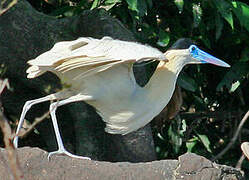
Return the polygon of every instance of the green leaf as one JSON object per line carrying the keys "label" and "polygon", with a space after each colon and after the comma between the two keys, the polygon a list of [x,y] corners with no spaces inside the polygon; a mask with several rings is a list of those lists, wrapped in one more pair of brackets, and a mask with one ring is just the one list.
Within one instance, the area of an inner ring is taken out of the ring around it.
{"label": "green leaf", "polygon": [[200,37],[202,41],[205,45],[206,46],[210,49],[211,47],[211,43],[209,38],[208,40],[208,37],[203,35],[203,36]]}
{"label": "green leaf", "polygon": [[170,40],[170,36],[168,32],[164,31],[161,29],[159,29],[159,39],[157,43],[159,46],[166,47],[168,44]]}
{"label": "green leaf", "polygon": [[220,37],[221,36],[224,24],[222,20],[221,19],[220,15],[218,14],[217,14],[215,19],[216,31],[216,35],[215,33],[216,39],[217,41]]}
{"label": "green leaf", "polygon": [[198,86],[193,78],[189,77],[186,73],[181,73],[178,79],[178,84],[183,88],[189,91],[195,92],[198,87]]}
{"label": "green leaf", "polygon": [[195,104],[195,110],[198,111],[205,111],[209,108],[207,108],[207,104],[205,102],[205,97],[204,99],[194,94],[192,94],[194,99],[193,100],[193,104]]}
{"label": "green leaf", "polygon": [[199,24],[201,20],[202,13],[202,9],[200,5],[194,4],[193,5],[193,9],[192,9],[194,21],[193,25],[194,23],[194,27],[198,27]]}
{"label": "green leaf", "polygon": [[233,8],[234,6],[233,11],[234,13],[237,17],[241,25],[241,26],[245,27],[248,32],[249,30],[249,6],[247,4],[237,1],[238,2],[234,1],[236,2],[232,2]]}
{"label": "green leaf", "polygon": [[105,8],[103,9],[109,10],[113,7],[118,3],[122,2],[122,0],[106,0],[102,2],[101,0],[94,0],[91,7],[91,10],[98,7]]}
{"label": "green leaf", "polygon": [[182,139],[176,131],[175,133],[175,129],[174,131],[172,125],[170,125],[170,127],[168,131],[168,134],[170,138],[173,145],[173,149],[175,153],[178,153],[180,150],[180,148],[182,144]]}
{"label": "green leaf", "polygon": [[165,141],[165,138],[159,133],[157,133],[157,135],[159,138],[160,139],[164,141]]}
{"label": "green leaf", "polygon": [[240,83],[241,82],[237,81],[233,83],[232,84],[232,85],[229,91],[229,92],[233,92],[239,87]]}
{"label": "green leaf", "polygon": [[242,50],[241,57],[240,61],[242,62],[246,62],[249,61],[249,47],[244,47],[246,48]]}
{"label": "green leaf", "polygon": [[209,40],[207,25],[202,22],[201,21],[198,28],[201,34],[199,37],[200,40],[201,38],[201,40],[204,44],[206,46],[210,49],[211,47],[210,38]]}
{"label": "green leaf", "polygon": [[240,84],[236,83],[237,81],[240,82],[249,74],[249,64],[246,62],[238,62],[232,66],[229,71],[229,72],[226,73],[224,77],[218,85],[216,89],[218,91],[222,91],[224,86],[231,92],[233,92],[238,88]]}
{"label": "green leaf", "polygon": [[187,129],[187,125],[185,120],[182,120],[182,130],[180,130],[180,133],[183,137],[184,133],[184,131],[185,133]]}
{"label": "green leaf", "polygon": [[153,7],[153,1],[151,0],[146,0],[147,4],[150,9]]}
{"label": "green leaf", "polygon": [[195,136],[194,138],[190,139],[186,142],[187,152],[194,152],[192,150],[197,143],[198,141],[198,137]]}
{"label": "green leaf", "polygon": [[111,9],[113,7],[118,3],[121,3],[123,1],[119,0],[107,0],[103,2],[105,3],[104,4],[100,6],[103,8],[107,10],[107,11]]}
{"label": "green leaf", "polygon": [[205,135],[197,134],[198,137],[202,143],[205,147],[208,152],[212,153],[211,149],[210,148],[210,142],[207,136]]}
{"label": "green leaf", "polygon": [[104,3],[104,4],[108,5],[112,4],[116,4],[122,2],[122,0],[105,0]]}
{"label": "green leaf", "polygon": [[94,0],[90,9],[92,10],[93,9],[97,7],[98,7],[99,3],[100,5],[101,0]]}
{"label": "green leaf", "polygon": [[174,2],[177,7],[179,11],[180,14],[183,10],[184,2],[183,0],[182,0],[174,0]]}
{"label": "green leaf", "polygon": [[139,16],[134,18],[139,19],[139,17],[142,17],[147,14],[147,5],[146,1],[142,0],[126,0],[127,4],[128,4],[128,8],[133,11],[137,13],[136,14]]}
{"label": "green leaf", "polygon": [[175,153],[179,153],[180,149],[181,145],[182,147],[182,142],[183,132],[187,131],[186,130],[186,123],[183,119],[183,121],[179,118],[178,118],[173,122],[172,122],[168,130],[168,135],[170,139],[172,144],[173,144],[173,149]]}
{"label": "green leaf", "polygon": [[130,9],[134,11],[139,12],[138,7],[138,0],[126,0],[127,3],[129,8]]}
{"label": "green leaf", "polygon": [[216,6],[218,11],[224,19],[228,22],[232,29],[234,29],[233,21],[232,12],[232,8],[233,10],[231,2],[228,2],[224,0],[214,0],[213,2],[215,3],[215,7]]}
{"label": "green leaf", "polygon": [[51,13],[49,14],[52,16],[57,16],[59,17],[63,15],[64,16],[71,16],[69,15],[73,16],[74,14],[75,7],[69,6],[65,6],[61,7],[57,9]]}
{"label": "green leaf", "polygon": [[142,0],[138,0],[138,7],[139,13],[138,13],[140,17],[142,17],[147,14],[147,5],[146,1]]}

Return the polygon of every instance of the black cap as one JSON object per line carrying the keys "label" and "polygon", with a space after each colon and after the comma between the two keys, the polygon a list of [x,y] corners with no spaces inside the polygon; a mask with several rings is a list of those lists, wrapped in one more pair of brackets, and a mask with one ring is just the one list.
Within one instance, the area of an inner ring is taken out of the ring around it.
{"label": "black cap", "polygon": [[189,48],[189,46],[193,44],[192,40],[188,38],[180,38],[182,39],[178,39],[169,49],[185,49]]}

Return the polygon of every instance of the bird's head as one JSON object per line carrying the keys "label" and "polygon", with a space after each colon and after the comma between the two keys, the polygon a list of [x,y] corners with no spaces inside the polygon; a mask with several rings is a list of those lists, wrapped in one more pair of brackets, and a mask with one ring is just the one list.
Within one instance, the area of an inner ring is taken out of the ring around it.
{"label": "bird's head", "polygon": [[197,45],[192,44],[191,40],[183,38],[184,39],[180,39],[174,43],[170,49],[165,53],[166,57],[169,61],[177,61],[183,66],[187,64],[199,64],[208,63],[213,64],[219,66],[226,67],[230,67],[230,65],[219,59],[203,51],[196,46]]}

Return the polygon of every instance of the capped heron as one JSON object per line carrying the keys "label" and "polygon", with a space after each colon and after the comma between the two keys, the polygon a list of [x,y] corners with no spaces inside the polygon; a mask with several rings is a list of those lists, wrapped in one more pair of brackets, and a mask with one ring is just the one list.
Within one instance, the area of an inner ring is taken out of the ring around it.
{"label": "capped heron", "polygon": [[[61,91],[38,99],[27,101],[24,106],[16,132],[18,134],[23,123],[27,111],[34,105],[46,101],[55,100],[57,101],[50,104],[50,113],[56,137],[58,147],[58,151],[50,152],[48,157],[53,154],[64,154],[73,157],[86,159],[83,157],[74,155],[67,151],[64,147],[62,139],[59,130],[56,117],[56,109],[60,106],[73,102],[84,101],[96,108],[106,125],[105,131],[112,134],[120,134],[124,135],[134,131],[144,126],[152,120],[155,116],[159,114],[168,103],[174,91],[177,78],[183,67],[187,64],[195,64],[210,63],[219,66],[230,67],[228,64],[199,49],[196,45],[184,45],[186,49],[180,49],[177,44],[184,44],[182,39],[177,41],[173,47],[164,53],[152,47],[134,42],[130,42],[113,39],[109,37],[105,37],[101,39],[96,39],[88,37],[83,37],[73,41],[57,42],[52,49],[29,61],[28,64],[31,65],[27,70],[27,78],[34,78],[39,76],[48,71],[50,71],[55,74],[61,79],[62,83],[67,84],[67,88]],[[133,65],[137,62],[160,61],[153,75],[149,81],[144,87],[140,87],[136,82],[133,72]],[[14,140],[14,144],[17,148],[18,142],[18,135]]]}

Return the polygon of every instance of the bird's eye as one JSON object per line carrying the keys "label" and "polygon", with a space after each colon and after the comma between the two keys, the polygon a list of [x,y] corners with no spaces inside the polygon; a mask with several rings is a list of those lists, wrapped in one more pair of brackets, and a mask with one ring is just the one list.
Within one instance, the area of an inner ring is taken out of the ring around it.
{"label": "bird's eye", "polygon": [[189,48],[190,53],[195,53],[196,49],[197,49],[195,45],[191,45]]}

